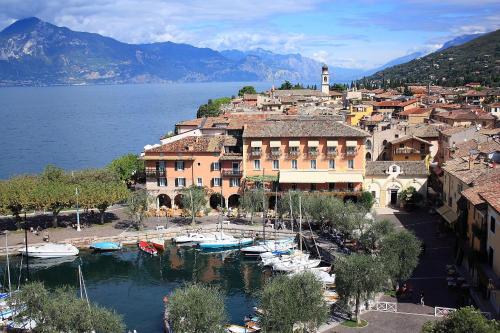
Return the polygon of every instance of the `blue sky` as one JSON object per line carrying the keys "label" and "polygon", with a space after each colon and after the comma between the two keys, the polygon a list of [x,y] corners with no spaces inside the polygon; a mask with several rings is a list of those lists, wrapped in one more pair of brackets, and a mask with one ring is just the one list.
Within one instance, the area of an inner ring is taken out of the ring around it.
{"label": "blue sky", "polygon": [[299,53],[334,66],[369,68],[380,65],[394,58],[421,50],[430,51],[439,48],[443,42],[463,34],[492,31],[500,28],[500,0],[346,0],[332,1],[312,0],[306,1],[272,0],[232,1],[226,0],[52,0],[0,0],[0,29],[23,17],[36,16],[44,20],[76,30],[94,32],[109,36],[125,42],[138,43],[168,41],[188,43],[197,46],[218,49],[239,49],[246,50],[260,47],[279,53]]}

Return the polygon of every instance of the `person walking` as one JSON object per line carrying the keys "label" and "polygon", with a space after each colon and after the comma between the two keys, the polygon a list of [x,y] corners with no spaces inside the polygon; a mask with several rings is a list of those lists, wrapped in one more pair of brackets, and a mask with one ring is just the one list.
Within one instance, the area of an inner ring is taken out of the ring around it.
{"label": "person walking", "polygon": [[425,305],[424,300],[424,294],[423,290],[420,294],[420,302],[423,307]]}

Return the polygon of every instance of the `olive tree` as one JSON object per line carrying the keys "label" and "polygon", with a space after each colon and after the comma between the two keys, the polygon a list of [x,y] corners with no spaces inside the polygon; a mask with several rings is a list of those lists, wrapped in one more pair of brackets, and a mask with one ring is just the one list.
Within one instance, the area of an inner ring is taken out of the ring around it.
{"label": "olive tree", "polygon": [[23,304],[20,314],[15,318],[29,318],[35,321],[37,325],[36,332],[46,333],[57,332],[70,332],[83,333],[87,332],[106,333],[121,333],[126,329],[121,316],[114,312],[91,303],[87,303],[87,300],[77,298],[75,290],[67,287],[60,287],[54,290],[47,290],[42,282],[33,282],[23,286],[19,292],[14,294],[9,304],[14,307],[19,304]]}
{"label": "olive tree", "polygon": [[149,199],[146,190],[143,189],[132,192],[127,199],[127,205],[126,212],[128,216],[132,219],[134,226],[137,230],[141,229],[143,225],[143,221],[146,216],[148,208],[149,203]]}
{"label": "olive tree", "polygon": [[253,189],[249,189],[244,192],[241,198],[241,202],[240,202],[242,209],[246,212],[250,214],[250,221],[252,225],[255,212],[264,211],[267,209],[268,201],[266,197],[265,192],[263,188],[257,188]]}
{"label": "olive tree", "polygon": [[127,154],[113,160],[107,167],[110,170],[118,176],[120,180],[124,182],[127,186],[131,186],[135,182],[139,181],[144,173],[145,168],[144,161],[140,159],[137,155],[133,154]]}
{"label": "olive tree", "polygon": [[18,229],[21,219],[20,214],[29,210],[35,208],[35,203],[34,191],[38,181],[35,176],[24,175],[18,176],[0,182],[0,209],[1,213],[6,214],[11,213],[16,218],[16,222]]}
{"label": "olive tree", "polygon": [[226,319],[226,314],[223,293],[217,288],[200,284],[190,284],[181,288],[177,288],[168,299],[168,311],[173,330],[176,332],[191,333],[203,333],[207,332],[220,333],[224,333],[224,326]]}
{"label": "olive tree", "polygon": [[207,203],[207,192],[206,188],[194,185],[183,188],[178,191],[181,195],[181,201],[182,205],[186,211],[188,211],[191,216],[191,224],[194,225],[196,221],[196,214],[201,211],[206,207]]}
{"label": "olive tree", "polygon": [[281,275],[275,277],[268,282],[264,287],[260,296],[260,306],[263,311],[261,322],[264,332],[291,332],[294,324],[304,324],[310,327],[317,327],[322,323],[326,321],[328,317],[328,308],[323,297],[323,288],[322,283],[311,273],[307,272],[291,276]]}
{"label": "olive tree", "polygon": [[401,231],[394,232],[385,237],[381,245],[380,256],[393,282],[397,282],[400,284],[404,281],[410,278],[419,261],[419,257],[421,249],[421,243],[417,237],[412,233],[406,230],[399,230]]}
{"label": "olive tree", "polygon": [[355,253],[339,259],[336,266],[336,284],[337,290],[343,299],[348,300],[353,299],[355,308],[354,312],[358,325],[361,321],[360,316],[360,306],[362,301],[369,298],[372,294],[381,290],[387,278],[381,261],[376,257],[371,255]]}
{"label": "olive tree", "polygon": [[422,329],[422,333],[443,333],[447,332],[456,333],[467,333],[471,332],[478,333],[495,333],[500,331],[500,322],[496,320],[488,320],[478,310],[471,307],[463,307],[449,314],[443,320],[426,322]]}

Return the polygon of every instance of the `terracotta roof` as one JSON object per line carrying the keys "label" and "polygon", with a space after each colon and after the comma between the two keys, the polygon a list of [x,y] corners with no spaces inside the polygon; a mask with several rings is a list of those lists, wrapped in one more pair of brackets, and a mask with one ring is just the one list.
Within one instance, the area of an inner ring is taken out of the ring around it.
{"label": "terracotta roof", "polygon": [[474,205],[477,205],[485,202],[481,196],[488,193],[492,192],[496,192],[500,191],[500,178],[496,177],[488,181],[483,182],[481,185],[472,187],[465,190],[461,193],[466,199]]}
{"label": "terracotta roof", "polygon": [[437,138],[439,135],[439,130],[437,126],[426,124],[419,124],[417,125],[408,127],[407,131],[409,135],[412,135],[421,138]]}
{"label": "terracotta roof", "polygon": [[173,142],[162,145],[159,147],[151,149],[146,151],[146,154],[151,153],[158,153],[199,152],[221,152],[226,136],[206,136],[196,137],[192,136],[190,137],[183,138]]}
{"label": "terracotta roof", "polygon": [[330,120],[326,116],[321,119],[307,118],[302,118],[286,120],[270,120],[259,122],[249,123],[244,130],[243,137],[249,138],[272,137],[353,137],[361,138],[370,136],[367,132],[351,126],[336,121]]}
{"label": "terracotta roof", "polygon": [[459,133],[463,131],[465,131],[469,128],[458,126],[454,126],[456,127],[449,127],[441,130],[441,132],[443,135],[450,136],[454,134]]}
{"label": "terracotta roof", "polygon": [[478,144],[477,140],[473,139],[472,140],[458,144],[457,144],[455,148],[456,150],[453,155],[454,158],[459,157],[464,157],[470,155],[470,150],[472,149],[476,150],[480,153],[486,154],[490,154],[496,151],[500,151],[500,143],[495,141],[491,141],[483,142]]}
{"label": "terracotta roof", "polygon": [[423,143],[430,145],[433,145],[430,142],[420,138],[413,135],[408,135],[403,137],[390,141],[391,144],[396,144],[404,142],[411,140],[416,140]]}
{"label": "terracotta roof", "polygon": [[258,95],[256,94],[246,94],[246,92],[243,96],[243,100],[256,100],[258,99]]}
{"label": "terracotta roof", "polygon": [[493,168],[486,163],[476,160],[470,162],[470,169],[469,166],[469,162],[468,158],[464,158],[460,157],[446,162],[441,168],[462,181],[467,184],[476,184],[480,183],[485,180],[493,174],[497,178],[500,174],[500,168]]}
{"label": "terracotta roof", "polygon": [[403,172],[403,176],[427,176],[428,172],[427,167],[424,161],[366,161],[366,176],[386,176],[386,172],[390,166],[395,165],[399,166]]}
{"label": "terracotta roof", "polygon": [[424,114],[429,112],[432,110],[429,108],[425,108],[420,107],[416,108],[413,108],[400,112],[399,115],[415,115]]}
{"label": "terracotta roof", "polygon": [[499,213],[500,213],[500,184],[497,183],[493,188],[485,192],[479,193],[482,199],[486,202]]}

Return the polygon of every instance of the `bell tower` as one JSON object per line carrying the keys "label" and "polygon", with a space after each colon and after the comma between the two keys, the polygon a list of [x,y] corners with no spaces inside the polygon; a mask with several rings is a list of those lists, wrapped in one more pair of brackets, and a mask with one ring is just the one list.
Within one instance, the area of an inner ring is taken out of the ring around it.
{"label": "bell tower", "polygon": [[330,93],[329,92],[329,76],[328,67],[325,63],[322,67],[321,82],[321,91],[326,94]]}

